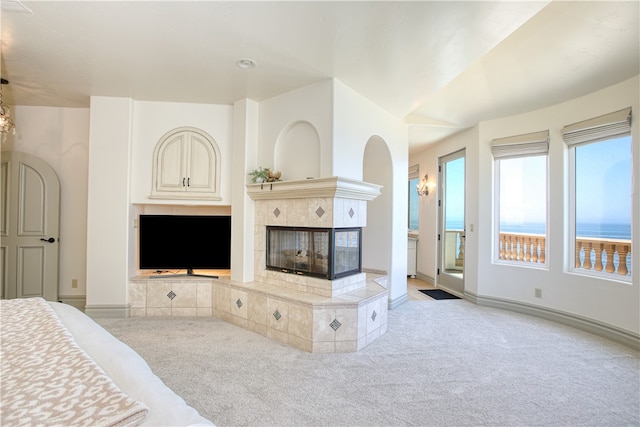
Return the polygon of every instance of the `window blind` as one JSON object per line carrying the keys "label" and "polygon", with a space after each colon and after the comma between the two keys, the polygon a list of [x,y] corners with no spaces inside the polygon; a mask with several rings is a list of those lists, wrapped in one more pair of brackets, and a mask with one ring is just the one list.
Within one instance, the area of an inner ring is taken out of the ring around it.
{"label": "window blind", "polygon": [[547,155],[549,150],[549,130],[536,132],[503,138],[495,139],[491,142],[491,152],[495,159],[499,159],[537,155]]}
{"label": "window blind", "polygon": [[419,165],[417,164],[409,167],[408,180],[416,179],[419,178]]}
{"label": "window blind", "polygon": [[631,107],[625,109],[580,122],[565,126],[562,130],[562,135],[565,142],[569,147],[587,142],[592,142],[631,133]]}

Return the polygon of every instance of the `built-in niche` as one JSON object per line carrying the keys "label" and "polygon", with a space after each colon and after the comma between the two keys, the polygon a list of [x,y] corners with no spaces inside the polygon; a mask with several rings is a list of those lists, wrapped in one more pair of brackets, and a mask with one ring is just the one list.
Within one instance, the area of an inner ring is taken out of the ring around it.
{"label": "built-in niche", "polygon": [[[151,274],[178,274],[193,275],[195,269],[197,274],[213,274],[211,270],[216,270],[215,274],[230,275],[230,259],[231,231],[230,226],[231,206],[225,205],[208,206],[200,205],[156,204],[133,204],[131,215],[134,226],[134,233],[132,237],[136,274],[147,277]],[[148,228],[144,231],[143,227],[155,224],[155,229]],[[152,239],[143,244],[142,240],[146,236]],[[152,219],[152,223],[146,223],[142,218]],[[189,260],[190,253],[194,254],[194,260]],[[163,217],[168,218],[171,222],[164,222]],[[145,255],[144,246],[148,247]],[[214,221],[206,221],[207,217]]]}
{"label": "built-in niche", "polygon": [[274,156],[274,164],[275,170],[281,171],[284,180],[297,180],[320,177],[321,144],[317,130],[312,124],[306,121],[298,121],[287,126],[279,135],[276,144]]}

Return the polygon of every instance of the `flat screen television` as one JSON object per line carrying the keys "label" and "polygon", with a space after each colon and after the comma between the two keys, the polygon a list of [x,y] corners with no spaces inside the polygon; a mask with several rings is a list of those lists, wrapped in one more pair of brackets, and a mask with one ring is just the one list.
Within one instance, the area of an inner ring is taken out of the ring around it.
{"label": "flat screen television", "polygon": [[[186,274],[173,274],[177,275],[209,276],[195,274],[192,270],[201,269],[230,269],[231,235],[231,216],[178,215],[139,215],[139,269],[144,270],[156,270],[157,274],[172,273],[172,270],[186,270]],[[151,277],[167,277],[165,275]]]}

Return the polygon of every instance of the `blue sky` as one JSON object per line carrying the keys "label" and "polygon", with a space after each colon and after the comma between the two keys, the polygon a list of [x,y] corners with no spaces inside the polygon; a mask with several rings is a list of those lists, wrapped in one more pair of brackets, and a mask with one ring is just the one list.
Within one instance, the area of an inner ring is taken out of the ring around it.
{"label": "blue sky", "polygon": [[[577,223],[631,224],[631,135],[598,143],[581,145],[576,148],[577,168],[576,211]],[[546,156],[510,159],[501,163],[501,223],[527,224],[545,223],[547,198],[546,191]],[[447,198],[445,206],[446,223],[448,228],[460,227],[464,217],[464,157],[446,163],[445,180]],[[411,193],[415,193],[415,189],[410,188]],[[558,184],[551,182],[550,186]]]}
{"label": "blue sky", "polygon": [[501,193],[500,200],[500,223],[523,224],[546,223],[547,188],[546,181],[547,170],[546,165],[547,159],[544,155],[500,160],[500,189]]}
{"label": "blue sky", "polygon": [[576,150],[577,165],[576,176],[577,187],[576,198],[577,223],[631,223],[631,136],[626,136],[621,138],[579,146]]}
{"label": "blue sky", "polygon": [[450,223],[461,224],[464,219],[464,164],[465,158],[463,157],[446,163],[445,172],[446,173],[445,180],[446,189],[445,190],[446,196],[445,213],[446,223],[447,227]]}

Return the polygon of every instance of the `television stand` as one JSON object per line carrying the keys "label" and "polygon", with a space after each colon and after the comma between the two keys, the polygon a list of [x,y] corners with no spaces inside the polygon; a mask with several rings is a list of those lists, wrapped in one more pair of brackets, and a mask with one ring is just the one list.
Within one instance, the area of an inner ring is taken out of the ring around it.
{"label": "television stand", "polygon": [[197,277],[212,278],[217,279],[220,277],[215,275],[195,274],[192,269],[188,268],[186,273],[178,274],[164,274],[154,275],[148,276],[152,279],[161,278],[186,277]]}

